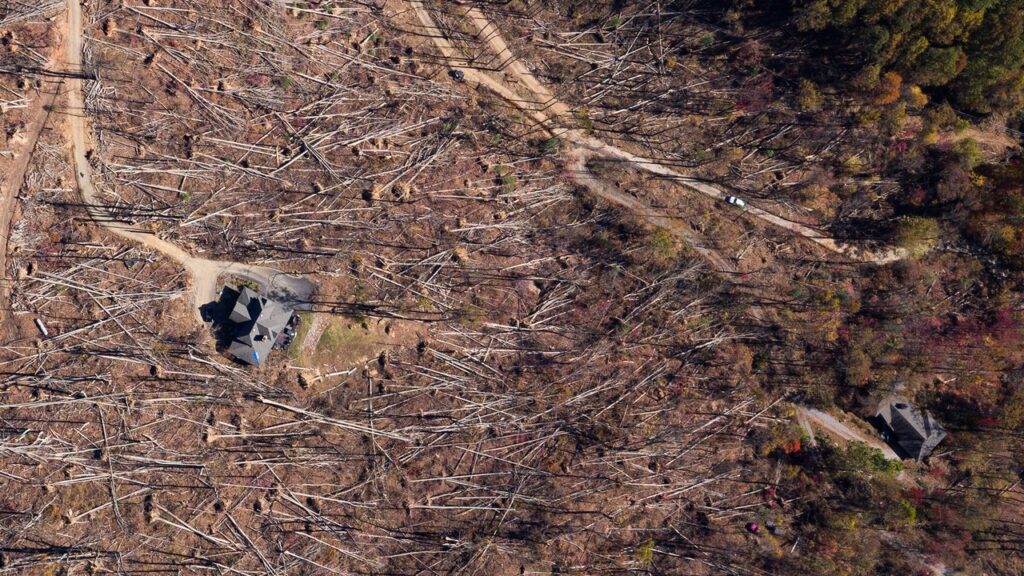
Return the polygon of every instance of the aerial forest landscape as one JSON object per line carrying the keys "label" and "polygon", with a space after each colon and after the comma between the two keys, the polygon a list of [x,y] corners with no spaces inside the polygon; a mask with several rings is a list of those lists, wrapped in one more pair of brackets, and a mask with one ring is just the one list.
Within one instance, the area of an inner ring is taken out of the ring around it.
{"label": "aerial forest landscape", "polygon": [[0,0],[0,575],[412,576],[443,575],[1024,576],[1024,0]]}

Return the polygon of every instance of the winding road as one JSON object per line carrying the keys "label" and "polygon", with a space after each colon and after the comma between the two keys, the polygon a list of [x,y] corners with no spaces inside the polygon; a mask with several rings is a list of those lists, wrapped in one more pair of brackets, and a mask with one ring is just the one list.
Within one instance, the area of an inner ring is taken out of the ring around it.
{"label": "winding road", "polygon": [[195,257],[176,245],[161,238],[151,232],[117,220],[100,203],[92,180],[93,171],[87,157],[90,139],[86,121],[82,59],[83,27],[80,0],[67,0],[67,32],[65,39],[66,70],[71,74],[68,80],[68,117],[67,128],[72,146],[77,186],[90,218],[98,225],[121,238],[136,242],[156,251],[181,264],[191,276],[191,301],[194,313],[201,319],[199,306],[218,300],[217,282],[221,275],[230,274],[258,283],[265,293],[272,294],[296,308],[308,303],[316,287],[309,279],[288,275],[272,268],[234,262],[204,259]]}
{"label": "winding road", "polygon": [[[477,7],[469,7],[463,14],[477,37],[485,41],[503,64],[504,72],[525,88],[528,94],[517,93],[503,81],[480,69],[467,65],[467,60],[440,30],[421,0],[408,0],[427,34],[450,65],[463,71],[466,80],[485,86],[525,113],[547,133],[570,144],[572,148],[566,152],[571,159],[569,169],[584,176],[579,181],[596,195],[639,212],[648,221],[680,236],[680,226],[666,226],[673,218],[640,201],[620,192],[612,193],[611,187],[596,185],[599,181],[589,171],[585,162],[592,157],[622,162],[678,183],[718,201],[724,201],[728,194],[716,187],[674,170],[657,161],[636,155],[604,142],[578,129],[558,125],[557,119],[571,119],[571,108],[561,101],[516,58],[497,29]],[[875,252],[853,245],[842,243],[811,227],[785,219],[748,203],[745,214],[790,231],[828,250],[857,261],[885,264],[906,258],[906,251],[896,248]],[[687,232],[682,237],[689,241],[692,235]],[[698,251],[707,256],[707,249]]]}

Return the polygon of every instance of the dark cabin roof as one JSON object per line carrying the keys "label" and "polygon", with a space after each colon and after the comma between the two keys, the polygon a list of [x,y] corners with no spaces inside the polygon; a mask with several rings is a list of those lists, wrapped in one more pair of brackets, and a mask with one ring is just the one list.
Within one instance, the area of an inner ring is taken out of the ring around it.
{"label": "dark cabin roof", "polygon": [[920,460],[928,456],[931,452],[946,435],[945,429],[927,412],[922,412],[908,402],[905,398],[891,397],[882,401],[879,406],[878,415],[886,429],[889,443],[903,451],[907,456]]}
{"label": "dark cabin roof", "polygon": [[228,349],[229,354],[248,364],[259,366],[265,361],[279,335],[287,326],[292,316],[292,310],[278,302],[263,296],[247,287],[242,287],[228,320],[235,324],[234,338]]}

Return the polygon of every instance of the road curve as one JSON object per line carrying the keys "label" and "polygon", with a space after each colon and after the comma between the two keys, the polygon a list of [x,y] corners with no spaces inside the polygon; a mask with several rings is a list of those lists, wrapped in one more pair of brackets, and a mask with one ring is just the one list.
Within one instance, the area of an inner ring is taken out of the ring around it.
{"label": "road curve", "polygon": [[[504,64],[505,73],[515,77],[516,81],[530,91],[529,98],[517,93],[487,72],[468,66],[466,60],[438,27],[421,0],[407,0],[435,45],[449,63],[463,71],[466,80],[485,86],[525,113],[546,132],[567,142],[574,148],[567,153],[576,159],[594,157],[624,162],[651,173],[674,181],[716,200],[724,200],[727,194],[716,187],[674,170],[655,160],[641,157],[604,142],[577,129],[561,126],[555,121],[561,118],[570,119],[571,108],[556,98],[550,90],[535,77],[511,51],[498,30],[477,7],[469,7],[464,13],[475,34],[486,42]],[[906,251],[894,248],[876,253],[854,245],[842,243],[811,227],[794,222],[748,204],[746,214],[787,230],[821,246],[826,249],[857,261],[885,264],[906,258]],[[586,186],[601,197],[639,211],[645,219],[652,222],[663,221],[668,217],[638,200],[624,203],[622,195],[608,194],[608,187]],[[580,169],[579,161],[570,167]]]}
{"label": "road curve", "polygon": [[217,285],[220,275],[231,274],[256,282],[265,292],[276,294],[295,307],[308,303],[316,287],[307,279],[288,275],[272,268],[233,262],[196,258],[178,246],[159,237],[153,233],[116,220],[99,202],[92,180],[93,172],[87,157],[89,137],[84,102],[84,84],[81,77],[82,67],[83,24],[80,0],[66,0],[68,27],[65,39],[66,70],[71,74],[67,82],[69,104],[67,128],[72,146],[73,161],[77,186],[89,216],[98,225],[121,238],[139,243],[164,255],[185,267],[191,278],[191,302],[194,313],[201,319],[199,307],[218,298]]}

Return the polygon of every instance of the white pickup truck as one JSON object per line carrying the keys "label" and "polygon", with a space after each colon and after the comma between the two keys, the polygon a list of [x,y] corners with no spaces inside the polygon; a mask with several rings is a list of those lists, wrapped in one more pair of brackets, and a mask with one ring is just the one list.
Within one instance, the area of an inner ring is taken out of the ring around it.
{"label": "white pickup truck", "polygon": [[726,196],[726,202],[730,204],[738,207],[742,209],[745,209],[747,205],[744,200],[735,196]]}

